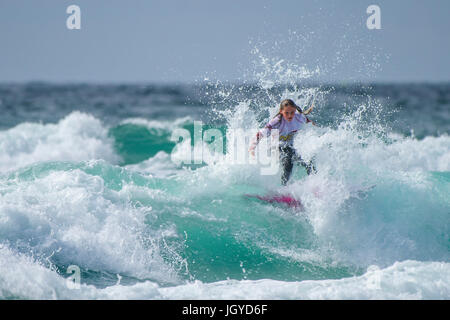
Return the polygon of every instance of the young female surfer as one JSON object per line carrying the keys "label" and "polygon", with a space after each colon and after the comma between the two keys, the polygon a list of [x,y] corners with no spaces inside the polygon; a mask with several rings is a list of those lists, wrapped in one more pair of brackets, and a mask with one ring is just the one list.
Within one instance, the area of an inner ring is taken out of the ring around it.
{"label": "young female surfer", "polygon": [[294,161],[298,161],[301,165],[305,167],[308,175],[313,171],[316,172],[312,162],[305,163],[297,153],[293,147],[293,139],[297,132],[307,123],[311,122],[314,126],[316,124],[305,116],[312,111],[313,106],[304,112],[303,112],[301,108],[295,104],[293,100],[289,99],[286,99],[281,102],[279,112],[272,120],[268,122],[264,128],[257,133],[256,137],[249,150],[253,156],[254,154],[256,146],[262,137],[266,137],[270,135],[272,129],[279,129],[279,142],[280,160],[283,170],[281,178],[282,185],[286,185],[290,177],[293,167]]}

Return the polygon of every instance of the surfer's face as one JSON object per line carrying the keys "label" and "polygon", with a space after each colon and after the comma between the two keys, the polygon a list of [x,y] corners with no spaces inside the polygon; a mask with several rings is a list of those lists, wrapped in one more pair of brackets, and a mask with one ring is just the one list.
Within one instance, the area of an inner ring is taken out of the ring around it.
{"label": "surfer's face", "polygon": [[285,106],[280,112],[280,113],[283,117],[285,120],[291,122],[294,117],[296,109],[295,107],[289,106]]}

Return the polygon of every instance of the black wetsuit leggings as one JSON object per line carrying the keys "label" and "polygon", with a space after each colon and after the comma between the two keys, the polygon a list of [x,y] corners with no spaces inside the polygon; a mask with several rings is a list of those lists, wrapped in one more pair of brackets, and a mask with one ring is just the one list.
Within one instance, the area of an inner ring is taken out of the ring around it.
{"label": "black wetsuit leggings", "polygon": [[285,146],[283,147],[279,147],[280,155],[280,160],[282,168],[282,172],[281,181],[282,185],[286,185],[291,175],[294,163],[295,162],[299,162],[302,166],[306,168],[306,171],[308,175],[312,172],[317,172],[312,162],[307,163],[302,160],[300,156],[296,154],[295,150],[289,146]]}

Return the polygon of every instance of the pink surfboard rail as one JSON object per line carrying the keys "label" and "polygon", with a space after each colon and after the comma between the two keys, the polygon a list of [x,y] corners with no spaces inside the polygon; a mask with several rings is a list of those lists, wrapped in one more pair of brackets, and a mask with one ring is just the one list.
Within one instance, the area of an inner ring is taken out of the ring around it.
{"label": "pink surfboard rail", "polygon": [[271,203],[279,203],[288,205],[290,207],[299,208],[303,207],[300,201],[288,195],[271,195],[263,196],[247,194],[245,196],[253,198],[257,198],[257,199]]}

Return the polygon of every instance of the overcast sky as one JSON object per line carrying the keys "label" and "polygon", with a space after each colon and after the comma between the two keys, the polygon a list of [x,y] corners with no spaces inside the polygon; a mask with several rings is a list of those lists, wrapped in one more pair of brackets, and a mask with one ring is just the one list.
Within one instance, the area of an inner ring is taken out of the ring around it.
{"label": "overcast sky", "polygon": [[[253,80],[262,77],[275,77],[271,72],[284,77],[286,69],[296,72],[302,68],[312,73],[312,80],[349,82],[354,81],[450,81],[450,0],[370,0],[220,0],[120,0],[0,0],[0,82],[13,82],[32,81],[113,83],[122,82],[142,83],[177,82],[199,82],[206,78],[227,81]],[[66,27],[67,7],[74,4],[81,8],[81,30],[70,30]],[[368,30],[366,8],[373,3],[381,8],[381,30]],[[283,70],[275,69],[278,61]]]}

